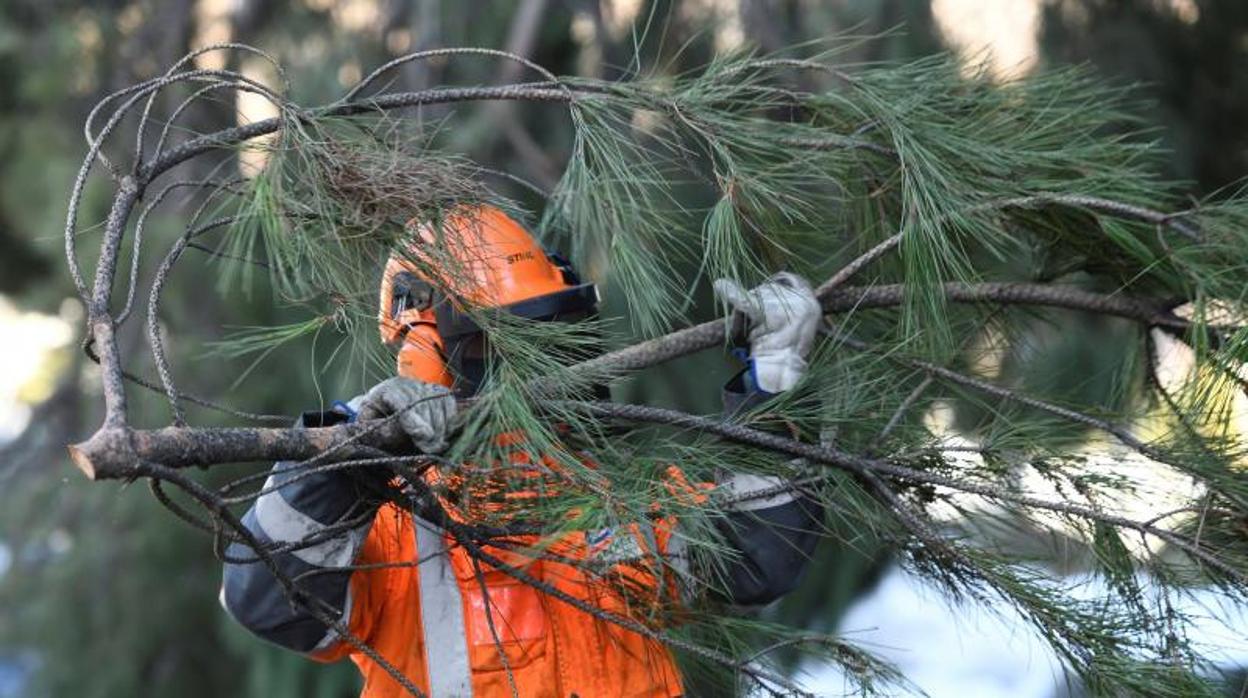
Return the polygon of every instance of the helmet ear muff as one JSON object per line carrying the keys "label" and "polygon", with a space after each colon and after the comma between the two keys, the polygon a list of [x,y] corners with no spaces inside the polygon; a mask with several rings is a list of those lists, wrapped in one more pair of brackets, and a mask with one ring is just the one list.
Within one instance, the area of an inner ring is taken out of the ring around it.
{"label": "helmet ear muff", "polygon": [[432,307],[434,299],[434,289],[430,284],[410,271],[402,271],[395,274],[392,283],[392,292],[390,312],[391,319],[398,320],[404,312],[409,311],[423,312]]}
{"label": "helmet ear muff", "polygon": [[402,269],[387,274],[382,291],[382,339],[398,349],[396,359],[398,375],[450,387],[453,383],[442,339],[438,331],[433,307],[437,293],[433,286],[410,270]]}
{"label": "helmet ear muff", "polygon": [[548,261],[558,269],[562,276],[565,283],[569,286],[578,286],[582,284],[580,277],[575,271],[570,262],[560,254],[544,249]]}

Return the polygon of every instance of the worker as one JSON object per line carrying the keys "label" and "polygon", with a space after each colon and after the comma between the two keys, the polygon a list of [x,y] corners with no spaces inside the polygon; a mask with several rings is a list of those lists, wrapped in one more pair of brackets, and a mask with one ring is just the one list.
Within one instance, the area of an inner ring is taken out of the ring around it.
{"label": "worker", "polygon": [[[676,570],[680,597],[707,588],[730,603],[751,607],[769,603],[795,587],[816,543],[822,511],[776,477],[726,471],[713,485],[687,489],[691,496],[730,495],[727,514],[716,522],[726,543],[713,583],[695,581],[678,524],[661,521],[566,535],[554,543],[534,536],[509,538],[509,546],[481,544],[497,565],[483,563],[448,530],[454,519],[470,526],[472,513],[441,498],[448,519],[362,495],[361,480],[345,469],[302,473],[291,463],[278,463],[243,522],[262,545],[296,544],[272,554],[272,561],[289,579],[298,579],[302,603],[295,603],[269,568],[241,541],[229,545],[220,602],[233,618],[262,638],[321,662],[350,657],[362,671],[366,698],[408,695],[394,671],[429,696],[671,697],[683,695],[682,681],[670,651],[656,636],[625,627],[609,618],[636,616],[636,600],[605,580],[615,576],[660,588],[663,570]],[[397,373],[354,400],[302,418],[305,428],[393,415],[421,454],[438,454],[446,449],[457,400],[477,393],[484,378],[485,335],[463,306],[498,308],[532,320],[570,322],[596,316],[597,293],[557,257],[547,254],[520,224],[495,207],[459,206],[437,224],[420,224],[414,246],[391,257],[382,278],[380,320],[384,340],[399,344]],[[724,390],[726,411],[744,410],[792,387],[803,377],[821,311],[807,281],[783,272],[749,291],[726,279],[715,282],[715,293],[746,322],[749,354],[746,367]],[[460,267],[453,300],[439,295],[447,280],[428,278],[433,246],[450,254],[449,264]],[[436,466],[425,470],[425,483],[446,485],[454,474]],[[661,560],[660,566],[637,566],[639,554]],[[593,614],[566,598],[587,602],[606,613]],[[523,551],[540,539],[545,553]]]}

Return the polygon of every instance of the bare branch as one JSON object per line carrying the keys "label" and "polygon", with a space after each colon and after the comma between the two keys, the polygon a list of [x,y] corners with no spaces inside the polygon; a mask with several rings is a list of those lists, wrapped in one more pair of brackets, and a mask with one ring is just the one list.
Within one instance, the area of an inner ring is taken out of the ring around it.
{"label": "bare branch", "polygon": [[309,459],[332,449],[341,458],[373,458],[381,451],[400,454],[407,446],[407,440],[398,429],[381,429],[370,431],[369,424],[351,424],[325,428],[233,428],[169,427],[151,430],[138,430],[121,427],[105,427],[86,441],[69,446],[70,454],[77,466],[91,479],[129,479],[136,475],[140,462],[162,463],[172,468],[181,468],[243,462]]}

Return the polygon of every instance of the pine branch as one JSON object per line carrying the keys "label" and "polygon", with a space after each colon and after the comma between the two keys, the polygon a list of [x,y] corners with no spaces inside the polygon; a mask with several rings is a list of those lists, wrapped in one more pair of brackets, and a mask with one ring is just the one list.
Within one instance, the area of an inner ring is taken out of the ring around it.
{"label": "pine branch", "polygon": [[[936,377],[951,383],[967,387],[1030,408],[1035,409],[1079,426],[1089,427],[1109,435],[1132,450],[1149,459],[1172,466],[1181,471],[1197,476],[1199,472],[1177,456],[1140,439],[1128,428],[1120,424],[1030,396],[976,377],[970,376],[930,362],[889,355],[888,359],[909,367],[926,372],[930,377]],[[878,350],[867,343],[852,337],[837,334],[837,340],[844,345],[859,351],[880,354]],[[1234,494],[1220,490],[1221,495],[1234,499],[1238,499]],[[1248,509],[1246,502],[1238,501],[1240,505]]]}
{"label": "pine branch", "polygon": [[[114,429],[107,427],[87,441],[69,447],[76,464],[92,479],[127,479],[134,463],[140,460],[176,467],[203,467],[227,463],[278,460],[304,460],[328,448],[337,448],[341,458],[366,457],[376,449],[401,453],[407,441],[397,429],[367,430],[357,425],[305,429],[221,428],[172,427],[156,430]],[[1094,294],[1071,288],[1037,284],[984,284],[948,284],[945,290],[951,301],[998,305],[1043,305],[1112,315],[1177,330],[1189,328],[1190,322],[1160,309],[1160,305],[1128,297]],[[725,324],[721,321],[711,321],[654,338],[566,368],[566,374],[536,381],[533,390],[538,393],[569,380],[600,380],[655,366],[664,362],[724,344]],[[822,300],[826,312],[843,312],[856,309],[896,306],[902,303],[906,292],[902,284],[877,287],[835,289]]]}
{"label": "pine branch", "polygon": [[[1248,585],[1248,573],[1231,566],[1203,548],[1198,539],[1190,539],[1157,526],[1151,521],[1139,521],[1100,511],[1096,508],[1065,502],[1055,502],[1016,492],[1002,486],[979,483],[923,471],[889,462],[862,457],[829,446],[815,446],[741,425],[663,408],[600,402],[560,402],[554,405],[571,410],[583,410],[605,417],[660,424],[714,434],[724,438],[829,465],[847,472],[876,488],[880,475],[912,483],[932,485],[1026,507],[1095,521],[1155,536],[1242,585]],[[927,529],[923,536],[936,535]],[[912,521],[907,526],[919,525]]]}

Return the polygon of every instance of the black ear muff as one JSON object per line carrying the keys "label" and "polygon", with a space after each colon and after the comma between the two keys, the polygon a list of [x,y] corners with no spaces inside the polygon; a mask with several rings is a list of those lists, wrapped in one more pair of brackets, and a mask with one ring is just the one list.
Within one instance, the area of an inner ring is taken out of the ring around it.
{"label": "black ear muff", "polygon": [[570,262],[560,254],[546,250],[545,252],[549,261],[560,270],[565,283],[570,286],[578,286],[582,284],[580,277],[575,271]]}
{"label": "black ear muff", "polygon": [[403,271],[394,275],[392,283],[391,318],[396,320],[402,312],[412,309],[420,311],[426,310],[433,305],[433,288],[430,284],[409,271]]}

